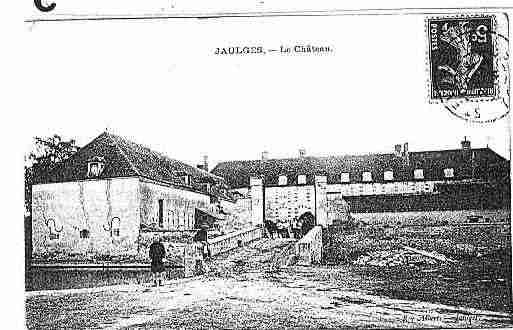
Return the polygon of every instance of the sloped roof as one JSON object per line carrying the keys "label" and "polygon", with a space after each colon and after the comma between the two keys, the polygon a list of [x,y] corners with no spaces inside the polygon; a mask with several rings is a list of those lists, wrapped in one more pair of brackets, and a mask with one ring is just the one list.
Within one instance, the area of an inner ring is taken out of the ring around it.
{"label": "sloped roof", "polygon": [[223,182],[222,178],[177,160],[172,159],[160,153],[153,151],[146,147],[111,133],[104,132],[63,163],[59,164],[48,174],[41,178],[38,183],[48,183],[74,181],[87,179],[88,161],[94,157],[103,157],[105,164],[104,170],[98,178],[109,178],[137,176],[172,184],[183,185],[180,176],[184,174],[190,175],[195,182]]}
{"label": "sloped roof", "polygon": [[403,155],[399,156],[392,153],[382,154],[351,155],[320,157],[309,157],[278,159],[230,161],[220,163],[213,169],[212,173],[225,179],[227,184],[233,188],[249,187],[249,177],[265,177],[266,185],[277,185],[279,175],[286,175],[288,184],[297,184],[297,175],[306,175],[307,184],[313,184],[315,175],[323,175],[327,176],[328,183],[341,183],[341,173],[349,173],[351,182],[362,182],[362,172],[367,171],[372,173],[373,182],[384,182],[384,172],[390,169],[393,173],[394,181],[400,181],[413,180],[413,169],[423,169],[425,180],[436,180],[444,178],[443,169],[448,168],[454,168],[457,176],[474,175],[475,177],[486,176],[490,171],[490,166],[506,166],[510,163],[488,148],[465,150],[459,149],[434,151],[408,152],[408,159]]}

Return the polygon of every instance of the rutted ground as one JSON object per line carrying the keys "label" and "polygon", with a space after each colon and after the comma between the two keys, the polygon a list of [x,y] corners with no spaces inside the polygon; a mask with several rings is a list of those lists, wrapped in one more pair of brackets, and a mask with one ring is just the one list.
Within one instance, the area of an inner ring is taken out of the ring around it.
{"label": "rutted ground", "polygon": [[[218,257],[207,265],[208,271],[206,275],[191,279],[169,281],[163,288],[155,289],[140,285],[118,286],[85,290],[69,290],[27,293],[27,324],[29,328],[185,328],[190,329],[219,328],[314,328],[367,327],[371,328],[398,327],[416,328],[423,327],[461,328],[472,327],[511,327],[511,315],[502,313],[466,308],[458,308],[440,304],[394,299],[377,296],[355,284],[363,280],[360,276],[343,268],[323,267],[318,268],[300,267],[285,267],[293,243],[289,240],[261,240],[228,255]],[[329,275],[334,272],[338,279],[335,283]]]}

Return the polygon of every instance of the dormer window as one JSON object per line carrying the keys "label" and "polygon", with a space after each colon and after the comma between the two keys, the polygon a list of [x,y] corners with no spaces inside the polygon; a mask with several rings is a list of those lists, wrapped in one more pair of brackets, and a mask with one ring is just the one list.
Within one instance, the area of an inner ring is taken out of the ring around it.
{"label": "dormer window", "polygon": [[363,172],[362,176],[362,180],[365,182],[369,182],[372,181],[372,176],[371,172]]}
{"label": "dormer window", "polygon": [[188,174],[184,172],[177,172],[176,174],[180,179],[181,183],[188,186],[189,185],[191,184],[191,176]]}
{"label": "dormer window", "polygon": [[182,176],[182,181],[183,181],[185,185],[190,185],[191,181],[190,175],[186,175]]}
{"label": "dormer window", "polygon": [[178,181],[179,179],[180,184],[186,185],[187,186],[191,185],[191,175],[187,173],[184,171],[174,171],[173,173],[177,180]]}
{"label": "dormer window", "polygon": [[103,157],[92,157],[88,162],[88,168],[87,177],[91,178],[98,177],[102,174],[103,170],[104,170],[105,162]]}
{"label": "dormer window", "polygon": [[390,171],[385,171],[384,174],[384,180],[386,181],[390,181],[394,179],[393,175],[393,171],[392,171],[388,170]]}
{"label": "dormer window", "polygon": [[302,185],[306,184],[306,175],[298,175],[298,184]]}
{"label": "dormer window", "polygon": [[280,175],[279,178],[278,183],[280,186],[285,185],[287,185],[287,176],[283,175]]}
{"label": "dormer window", "polygon": [[423,169],[415,169],[414,172],[414,178],[418,180],[420,179],[424,179],[424,174]]}
{"label": "dormer window", "polygon": [[350,182],[350,176],[348,172],[345,172],[341,174],[341,182]]}
{"label": "dormer window", "polygon": [[445,178],[453,178],[454,176],[454,169],[452,168],[448,168],[444,169],[444,174]]}

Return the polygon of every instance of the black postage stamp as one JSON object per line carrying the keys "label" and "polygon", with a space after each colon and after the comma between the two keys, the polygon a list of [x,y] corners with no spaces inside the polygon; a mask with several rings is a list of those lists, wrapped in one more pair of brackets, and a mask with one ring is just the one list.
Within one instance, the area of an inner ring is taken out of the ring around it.
{"label": "black postage stamp", "polygon": [[428,19],[429,56],[430,82],[430,100],[436,100],[464,98],[468,99],[475,98],[493,98],[497,96],[496,79],[496,68],[494,68],[495,40],[494,36],[495,26],[493,16],[481,16],[479,17],[446,17]]}

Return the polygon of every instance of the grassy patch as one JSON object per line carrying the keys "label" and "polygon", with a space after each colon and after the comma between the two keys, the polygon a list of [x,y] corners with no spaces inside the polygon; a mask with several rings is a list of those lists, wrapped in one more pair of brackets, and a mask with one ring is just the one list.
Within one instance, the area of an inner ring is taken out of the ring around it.
{"label": "grassy patch", "polygon": [[[395,298],[428,301],[452,305],[507,312],[511,312],[511,237],[509,225],[477,224],[465,225],[452,223],[448,225],[429,226],[425,225],[408,226],[398,225],[361,226],[354,230],[331,229],[324,232],[324,261],[328,264],[346,264],[363,280],[357,285],[376,294]],[[398,249],[407,246],[428,251],[434,251],[457,261],[455,264],[438,262],[434,265],[404,265],[393,267],[357,266],[351,264],[360,256],[376,251],[388,251]]]}

